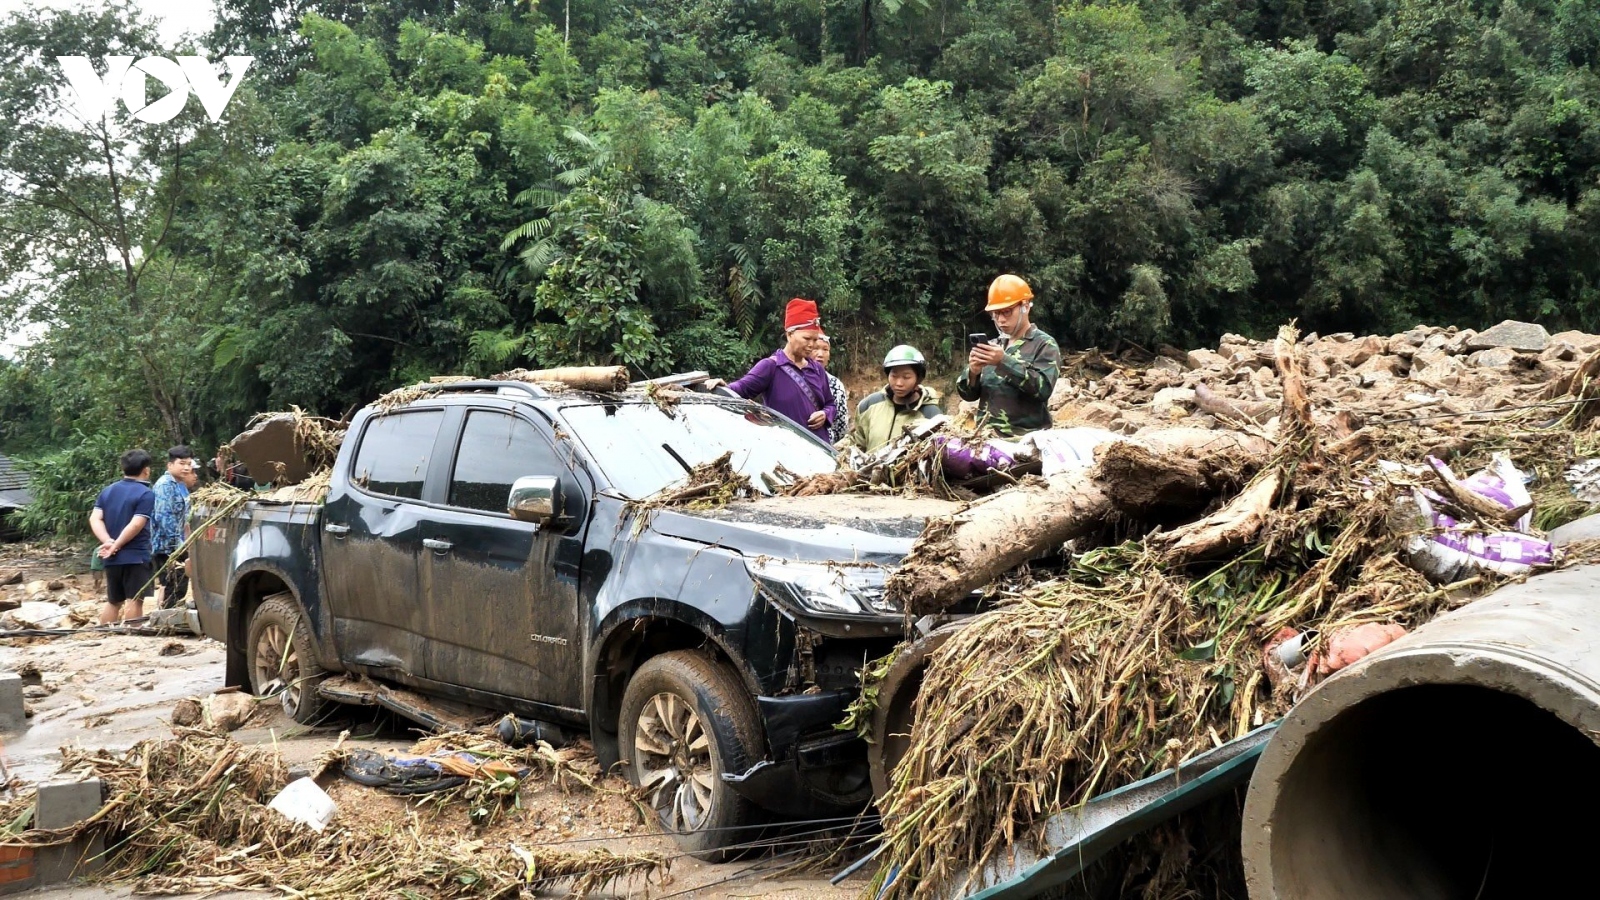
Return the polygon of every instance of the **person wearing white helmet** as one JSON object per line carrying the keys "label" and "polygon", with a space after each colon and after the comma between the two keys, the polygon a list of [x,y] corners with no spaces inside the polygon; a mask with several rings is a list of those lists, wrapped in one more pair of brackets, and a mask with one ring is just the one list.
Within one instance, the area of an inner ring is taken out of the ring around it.
{"label": "person wearing white helmet", "polygon": [[858,405],[854,423],[843,445],[870,452],[899,437],[906,427],[941,414],[939,393],[923,384],[926,374],[925,357],[911,345],[899,345],[890,350],[882,362],[887,381],[885,388],[868,396]]}

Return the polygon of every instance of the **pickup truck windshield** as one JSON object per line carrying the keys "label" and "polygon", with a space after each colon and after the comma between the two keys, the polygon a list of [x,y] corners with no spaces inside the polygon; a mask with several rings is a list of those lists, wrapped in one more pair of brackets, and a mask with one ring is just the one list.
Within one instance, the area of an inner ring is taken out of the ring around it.
{"label": "pickup truck windshield", "polygon": [[767,491],[760,474],[772,471],[779,463],[798,476],[833,471],[837,464],[831,452],[786,418],[762,408],[736,408],[716,402],[687,397],[666,412],[649,401],[575,404],[562,407],[562,413],[576,436],[605,473],[615,489],[629,499],[644,499],[687,479],[687,468],[713,461],[730,450],[733,469],[750,478],[756,490]]}

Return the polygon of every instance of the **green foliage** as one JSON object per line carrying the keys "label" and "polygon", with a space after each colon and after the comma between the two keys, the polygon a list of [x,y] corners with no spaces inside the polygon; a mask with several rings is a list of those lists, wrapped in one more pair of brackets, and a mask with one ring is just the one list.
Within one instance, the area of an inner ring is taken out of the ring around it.
{"label": "green foliage", "polygon": [[66,449],[36,456],[19,457],[16,461],[28,473],[33,502],[16,513],[12,521],[23,533],[42,537],[53,536],[92,540],[88,527],[88,518],[100,490],[121,476],[117,466],[118,455],[134,445],[120,443],[113,435],[80,432],[73,433],[71,444]]}
{"label": "green foliage", "polygon": [[643,0],[636,2],[386,4],[298,0],[267,15],[259,0],[222,0],[207,52],[257,57],[220,126],[191,108],[171,125],[71,121],[61,79],[45,54],[170,53],[126,4],[93,11],[24,10],[0,23],[0,273],[0,327],[43,326],[45,337],[0,373],[0,446],[35,453],[82,444],[110,452],[132,437],[213,442],[235,433],[253,410],[294,404],[335,417],[417,375],[619,360],[647,375],[694,368],[735,376],[779,340],[782,304],[795,295],[818,299],[840,340],[835,365],[870,365],[886,346],[913,339],[932,351],[935,371],[957,363],[964,333],[981,327],[984,286],[1001,270],[1026,276],[1038,295],[1034,319],[1065,343],[1201,344],[1228,330],[1265,335],[1287,318],[1321,331],[1397,330],[1421,321],[1482,327],[1509,316],[1550,326],[1600,329],[1600,9],[1592,0],[1296,0],[1105,0],[953,2],[946,0]]}

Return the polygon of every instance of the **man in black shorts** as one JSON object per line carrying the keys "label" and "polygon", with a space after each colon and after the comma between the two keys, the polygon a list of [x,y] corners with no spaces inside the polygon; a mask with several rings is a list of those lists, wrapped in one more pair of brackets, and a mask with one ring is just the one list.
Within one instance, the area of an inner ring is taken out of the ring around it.
{"label": "man in black shorts", "polygon": [[152,460],[149,452],[136,448],[121,455],[120,462],[124,477],[103,490],[97,499],[89,521],[91,530],[100,543],[97,553],[104,560],[108,600],[102,607],[99,619],[100,624],[115,624],[119,619],[136,619],[143,616],[143,600],[150,593],[153,579],[151,544],[148,526],[154,511],[154,495],[149,484]]}

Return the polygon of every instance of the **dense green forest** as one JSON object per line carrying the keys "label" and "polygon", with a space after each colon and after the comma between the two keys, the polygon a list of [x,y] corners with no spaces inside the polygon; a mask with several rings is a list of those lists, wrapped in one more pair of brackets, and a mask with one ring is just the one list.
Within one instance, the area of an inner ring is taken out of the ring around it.
{"label": "dense green forest", "polygon": [[[1390,332],[1421,322],[1481,327],[1508,316],[1600,331],[1600,4],[1590,0],[645,0],[290,0],[218,0],[218,26],[186,48],[157,46],[152,26],[123,3],[15,14],[0,27],[0,327],[45,326],[42,338],[0,369],[0,449],[31,459],[42,494],[29,523],[73,522],[119,448],[189,440],[210,448],[258,410],[292,405],[336,417],[380,391],[433,374],[591,361],[623,361],[645,376],[692,368],[736,375],[775,344],[783,301],[795,294],[819,299],[847,364],[866,365],[892,343],[914,341],[948,367],[980,313],[984,285],[1001,270],[1028,277],[1039,296],[1034,319],[1068,346],[1207,342],[1228,330],[1261,336],[1292,317],[1308,329]],[[174,55],[256,57],[222,122],[212,125],[196,100],[170,124],[72,121],[55,55]]]}

